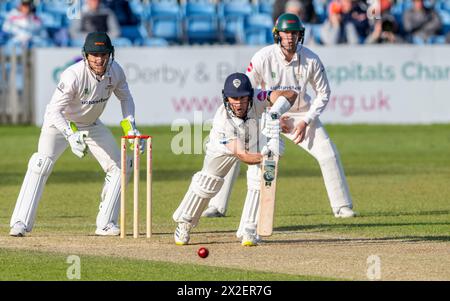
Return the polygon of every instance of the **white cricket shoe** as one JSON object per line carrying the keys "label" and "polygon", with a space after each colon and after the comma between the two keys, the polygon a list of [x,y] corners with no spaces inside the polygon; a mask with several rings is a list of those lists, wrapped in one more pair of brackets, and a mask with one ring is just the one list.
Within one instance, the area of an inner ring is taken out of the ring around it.
{"label": "white cricket shoe", "polygon": [[241,245],[244,246],[257,246],[260,241],[260,239],[259,237],[254,230],[248,230],[246,229],[243,234],[242,236]]}
{"label": "white cricket shoe", "polygon": [[18,221],[20,222],[16,222],[11,229],[9,235],[12,236],[17,237],[21,237],[25,236],[26,229],[26,225],[22,222]]}
{"label": "white cricket shoe", "polygon": [[178,245],[187,245],[190,239],[190,235],[189,233],[192,227],[189,223],[181,222],[179,222],[174,234],[175,244]]}
{"label": "white cricket shoe", "polygon": [[95,234],[101,236],[116,236],[120,235],[120,228],[116,225],[113,223],[108,223],[106,227],[102,229],[98,228],[96,229]]}
{"label": "white cricket shoe", "polygon": [[340,208],[339,209],[338,211],[334,213],[334,216],[337,218],[351,218],[356,216],[356,213],[350,208],[345,206]]}
{"label": "white cricket shoe", "polygon": [[202,214],[202,217],[210,217],[208,218],[217,217],[224,217],[225,215],[218,210],[218,209],[213,206],[209,206]]}

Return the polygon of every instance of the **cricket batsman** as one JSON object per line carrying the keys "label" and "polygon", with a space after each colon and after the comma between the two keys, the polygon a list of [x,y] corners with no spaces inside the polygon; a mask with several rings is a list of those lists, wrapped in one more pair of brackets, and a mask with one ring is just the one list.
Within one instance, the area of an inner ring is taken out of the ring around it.
{"label": "cricket batsman", "polygon": [[[356,215],[352,209],[353,205],[348,186],[338,151],[321,122],[319,118],[329,101],[331,92],[325,69],[317,54],[303,46],[305,29],[301,21],[295,14],[285,13],[278,18],[273,30],[274,44],[261,49],[253,57],[246,73],[250,79],[253,87],[260,87],[266,90],[283,90],[292,89],[298,93],[298,97],[289,111],[281,117],[285,136],[311,155],[318,161],[334,216],[338,218],[350,218]],[[230,174],[226,176],[224,187],[227,191],[221,191],[219,195],[211,201],[203,216],[214,217],[223,216],[226,209],[232,185],[239,167],[233,166]],[[310,97],[307,91],[308,84],[316,94],[314,98]]]}
{"label": "cricket batsman", "polygon": [[[206,148],[206,154],[202,169],[193,176],[190,186],[181,203],[174,213],[173,218],[178,224],[174,234],[175,244],[180,245],[187,245],[190,239],[190,230],[198,224],[201,215],[211,198],[219,192],[224,182],[224,177],[237,162],[241,161],[249,165],[247,173],[247,185],[248,189],[237,235],[243,246],[255,246],[258,242],[256,231],[259,207],[261,171],[260,166],[263,155],[271,151],[276,155],[282,155],[284,151],[283,139],[264,139],[268,138],[279,138],[282,125],[279,119],[272,120],[266,116],[273,115],[280,116],[289,110],[297,97],[297,93],[289,90],[268,92],[263,90],[255,94],[249,78],[244,73],[233,73],[227,77],[222,93],[224,106],[219,107],[215,115]],[[269,112],[264,111],[271,103],[272,105]]]}
{"label": "cricket batsman", "polygon": [[[128,135],[140,135],[134,123],[135,106],[122,68],[114,59],[114,48],[108,35],[103,32],[92,32],[87,35],[82,51],[83,60],[68,67],[62,74],[58,85],[46,109],[44,120],[39,140],[38,149],[30,158],[27,171],[20,191],[10,223],[10,235],[20,237],[32,231],[35,220],[38,205],[47,180],[51,173],[55,163],[68,146],[77,157],[82,158],[91,153],[99,163],[106,174],[99,211],[96,221],[96,235],[109,236],[116,236],[120,234],[120,230],[117,225],[120,202],[119,201],[121,187],[120,174],[120,150],[111,132],[99,119],[113,92],[120,101],[123,118],[121,124],[127,128]],[[141,142],[140,149],[143,153],[145,144]]]}

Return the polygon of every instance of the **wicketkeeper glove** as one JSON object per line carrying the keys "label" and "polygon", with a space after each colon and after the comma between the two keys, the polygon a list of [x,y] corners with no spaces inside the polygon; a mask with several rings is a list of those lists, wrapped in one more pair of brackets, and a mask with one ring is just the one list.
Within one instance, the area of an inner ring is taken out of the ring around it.
{"label": "wicketkeeper glove", "polygon": [[67,137],[66,138],[70,145],[71,149],[74,154],[80,158],[82,158],[87,154],[88,148],[84,140],[88,135],[88,131],[79,131],[75,124],[76,123],[70,122],[69,123],[72,133],[69,132]]}
{"label": "wicketkeeper glove", "polygon": [[[141,133],[137,129],[135,125],[135,121],[133,117],[129,116],[121,121],[120,124],[122,128],[123,132],[125,136],[141,136]],[[144,139],[140,140],[139,150],[142,155],[145,151],[146,144]],[[130,145],[130,149],[134,151],[134,139],[128,139],[128,141]]]}

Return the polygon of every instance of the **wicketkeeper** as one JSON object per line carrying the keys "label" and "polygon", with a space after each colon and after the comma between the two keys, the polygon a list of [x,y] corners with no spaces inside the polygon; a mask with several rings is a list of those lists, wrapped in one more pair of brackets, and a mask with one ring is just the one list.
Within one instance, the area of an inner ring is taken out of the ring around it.
{"label": "wicketkeeper", "polygon": [[[66,69],[62,74],[58,85],[46,109],[45,115],[38,146],[38,151],[31,156],[28,167],[16,204],[10,223],[11,228],[10,235],[19,237],[32,230],[35,220],[37,208],[46,182],[51,173],[55,163],[68,146],[75,155],[82,159],[88,153],[93,155],[106,173],[105,181],[101,196],[101,201],[96,223],[97,228],[95,232],[98,235],[120,235],[120,230],[117,226],[120,202],[119,201],[121,187],[120,180],[120,153],[119,148],[111,132],[99,119],[113,92],[120,101],[123,118],[122,124],[127,125],[130,135],[140,135],[134,123],[135,106],[122,68],[114,59],[114,48],[108,35],[103,32],[94,32],[87,35],[82,51],[84,60],[74,64]],[[141,152],[144,152],[145,143],[141,143]]]}
{"label": "wicketkeeper", "polygon": [[[174,236],[176,245],[184,245],[189,243],[191,228],[196,226],[203,211],[212,197],[218,193],[224,182],[224,177],[236,162],[241,161],[249,165],[247,173],[247,194],[237,235],[244,246],[255,246],[258,241],[256,230],[258,216],[261,174],[260,165],[263,155],[271,151],[276,155],[282,155],[284,151],[283,141],[279,139],[271,139],[266,144],[264,137],[272,138],[279,137],[281,127],[279,119],[271,120],[265,116],[275,114],[280,116],[289,110],[297,97],[297,93],[290,91],[259,92],[256,96],[249,79],[244,73],[234,73],[227,77],[222,93],[224,105],[219,108],[215,115],[206,148],[206,153],[202,170],[194,174],[190,186],[181,203],[173,215],[174,221],[178,223]],[[273,104],[269,112],[263,112],[270,104]],[[260,120],[265,120],[262,132]]]}

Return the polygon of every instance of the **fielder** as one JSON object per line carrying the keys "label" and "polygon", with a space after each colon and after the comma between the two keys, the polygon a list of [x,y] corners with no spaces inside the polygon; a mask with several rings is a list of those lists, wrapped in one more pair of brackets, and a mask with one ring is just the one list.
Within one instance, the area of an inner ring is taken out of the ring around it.
{"label": "fielder", "polygon": [[[322,124],[319,117],[324,110],[330,98],[330,88],[324,67],[318,56],[310,50],[302,45],[304,38],[305,28],[297,16],[293,14],[285,13],[278,18],[273,31],[275,44],[266,47],[258,51],[253,57],[246,73],[252,82],[253,87],[261,86],[265,90],[295,90],[298,94],[298,98],[290,110],[282,116],[281,121],[286,125],[282,127],[285,136],[314,157],[319,163],[334,216],[340,218],[347,218],[356,216],[353,206],[346,179],[337,148],[330,138]],[[232,182],[237,174],[231,174],[226,177],[227,182],[223,186],[227,191],[220,192],[220,197],[213,199],[203,214],[208,217],[223,216],[226,210]],[[316,96],[312,101],[307,93],[306,84],[310,84]],[[232,171],[238,171],[237,167],[233,166]]]}
{"label": "fielder", "polygon": [[[274,113],[279,116],[288,111],[298,95],[292,91],[277,91],[271,92],[261,91],[256,97],[249,78],[244,73],[234,73],[227,77],[222,93],[224,105],[219,108],[216,112],[206,148],[206,153],[202,170],[194,174],[190,186],[181,203],[174,213],[173,218],[178,224],[174,234],[175,244],[180,245],[188,244],[190,237],[190,230],[198,224],[201,214],[210,201],[220,190],[224,182],[224,177],[237,162],[241,161],[249,165],[247,173],[247,185],[248,189],[237,235],[243,246],[255,246],[259,242],[256,232],[259,204],[261,171],[259,166],[262,161],[262,156],[270,151],[277,155],[282,155],[284,148],[283,139],[270,139],[268,143],[265,138],[279,138],[281,127],[279,119],[273,121],[263,117],[264,123],[260,124],[260,117]],[[270,103],[273,104],[268,113],[263,111]]]}
{"label": "fielder", "polygon": [[[46,110],[38,146],[38,151],[34,153],[29,161],[27,170],[10,223],[11,228],[10,235],[20,237],[31,231],[34,225],[37,208],[45,185],[55,163],[68,146],[77,157],[83,158],[89,151],[97,160],[107,175],[101,195],[101,201],[96,223],[97,228],[94,234],[106,236],[111,235],[115,236],[120,234],[120,230],[117,226],[119,207],[120,187],[120,152],[112,133],[99,119],[113,92],[120,101],[123,116],[131,127],[129,135],[140,135],[134,124],[135,105],[128,86],[124,72],[118,63],[114,61],[114,48],[108,35],[102,32],[94,32],[87,35],[82,51],[84,60],[74,64],[65,70]],[[139,145],[143,153],[145,144]]]}

